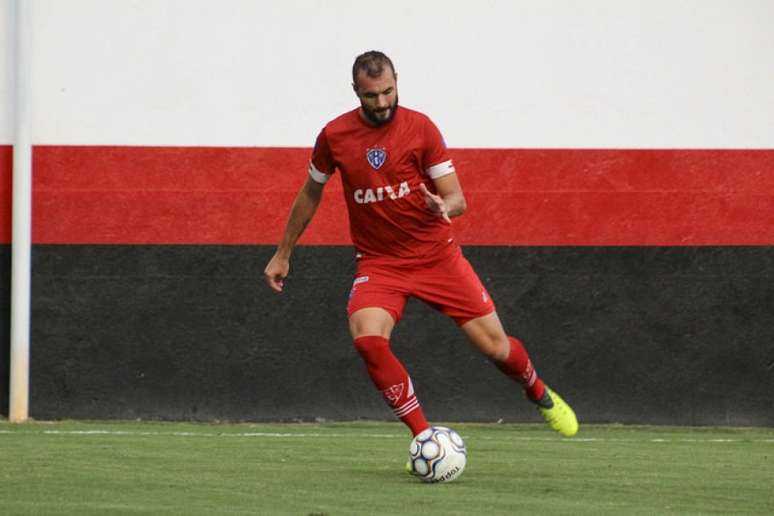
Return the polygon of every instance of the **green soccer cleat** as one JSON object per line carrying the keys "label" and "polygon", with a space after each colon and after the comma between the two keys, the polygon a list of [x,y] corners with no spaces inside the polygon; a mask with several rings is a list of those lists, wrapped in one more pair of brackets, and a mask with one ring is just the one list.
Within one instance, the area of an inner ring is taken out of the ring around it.
{"label": "green soccer cleat", "polygon": [[538,401],[538,409],[550,427],[558,432],[565,437],[571,437],[577,434],[579,426],[575,413],[569,405],[556,393],[547,386],[545,388],[546,392],[542,400]]}

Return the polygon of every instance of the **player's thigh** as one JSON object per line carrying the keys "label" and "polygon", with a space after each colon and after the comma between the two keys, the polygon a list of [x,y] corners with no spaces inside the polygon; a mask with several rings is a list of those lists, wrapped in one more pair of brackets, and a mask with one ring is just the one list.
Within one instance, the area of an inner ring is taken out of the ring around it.
{"label": "player's thigh", "polygon": [[380,336],[384,338],[389,339],[395,324],[393,317],[387,310],[379,307],[366,307],[358,310],[351,314],[349,318],[349,325],[351,336],[355,339],[364,336]]}
{"label": "player's thigh", "polygon": [[484,355],[496,361],[502,361],[507,359],[510,347],[507,335],[496,312],[491,313],[468,321],[460,326],[461,329],[473,346]]}

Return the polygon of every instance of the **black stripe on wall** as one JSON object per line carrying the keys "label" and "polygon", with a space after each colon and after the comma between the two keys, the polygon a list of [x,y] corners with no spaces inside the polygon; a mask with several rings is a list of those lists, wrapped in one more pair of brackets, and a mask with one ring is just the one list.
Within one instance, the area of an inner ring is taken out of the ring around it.
{"label": "black stripe on wall", "polygon": [[[33,248],[33,301],[31,415],[36,418],[120,418],[226,420],[392,419],[372,386],[349,340],[344,310],[354,265],[349,247],[298,247],[284,294],[274,295],[262,284],[261,273],[274,248],[265,246],[79,246],[38,245]],[[541,375],[574,405],[582,421],[669,424],[773,425],[774,417],[774,247],[469,247],[464,250],[491,292],[506,328],[525,342]],[[393,348],[406,364],[429,418],[436,420],[527,422],[540,420],[517,388],[467,345],[454,323],[414,300],[394,334]]]}

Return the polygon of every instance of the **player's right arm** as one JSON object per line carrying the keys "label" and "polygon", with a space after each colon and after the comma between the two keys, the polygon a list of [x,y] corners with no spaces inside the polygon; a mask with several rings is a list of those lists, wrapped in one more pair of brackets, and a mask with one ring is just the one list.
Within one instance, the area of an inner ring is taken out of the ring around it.
{"label": "player's right arm", "polygon": [[304,185],[297,195],[291,210],[283,237],[275,253],[264,270],[264,277],[268,286],[276,292],[282,292],[284,281],[289,271],[289,260],[297,241],[300,237],[313,217],[321,201],[324,184],[314,180],[311,176],[308,176]]}

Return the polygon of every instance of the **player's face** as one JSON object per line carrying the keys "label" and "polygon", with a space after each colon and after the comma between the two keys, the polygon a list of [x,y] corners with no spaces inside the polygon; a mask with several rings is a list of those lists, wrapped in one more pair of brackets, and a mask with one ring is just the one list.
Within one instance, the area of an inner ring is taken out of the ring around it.
{"label": "player's face", "polygon": [[379,126],[386,124],[391,121],[395,114],[398,103],[396,76],[391,70],[387,69],[377,78],[371,78],[362,70],[358,75],[354,88],[361,104],[361,114],[366,121],[372,125]]}

